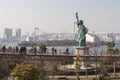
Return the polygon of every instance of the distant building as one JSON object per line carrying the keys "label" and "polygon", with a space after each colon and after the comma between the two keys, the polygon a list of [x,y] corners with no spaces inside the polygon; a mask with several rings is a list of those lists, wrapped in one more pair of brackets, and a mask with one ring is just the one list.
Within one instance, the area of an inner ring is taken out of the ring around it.
{"label": "distant building", "polygon": [[16,29],[16,38],[21,38],[21,29]]}
{"label": "distant building", "polygon": [[12,33],[13,33],[11,28],[5,28],[4,33],[4,38],[10,40],[12,39]]}
{"label": "distant building", "polygon": [[95,43],[100,41],[100,38],[97,36],[90,33],[89,33],[87,34],[86,35],[86,41],[89,42]]}
{"label": "distant building", "polygon": [[38,27],[34,27],[34,36],[38,36],[39,34],[39,28]]}

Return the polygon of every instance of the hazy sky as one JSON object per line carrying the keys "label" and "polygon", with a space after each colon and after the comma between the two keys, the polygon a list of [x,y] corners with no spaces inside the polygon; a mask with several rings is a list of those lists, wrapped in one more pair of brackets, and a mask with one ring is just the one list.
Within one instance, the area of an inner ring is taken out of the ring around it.
{"label": "hazy sky", "polygon": [[[17,28],[21,28],[22,30],[22,34],[24,34],[27,32],[28,32],[32,33],[34,28],[35,27],[39,27],[40,31],[49,32],[54,32],[58,33],[63,32],[73,32],[74,27],[74,23],[76,20],[75,13],[78,12],[79,18],[83,20],[84,20],[84,25],[89,28],[89,31],[106,32],[120,32],[120,0],[0,0],[0,28],[1,34],[4,30],[5,27],[12,28],[15,30]],[[77,29],[77,26],[76,27]]]}

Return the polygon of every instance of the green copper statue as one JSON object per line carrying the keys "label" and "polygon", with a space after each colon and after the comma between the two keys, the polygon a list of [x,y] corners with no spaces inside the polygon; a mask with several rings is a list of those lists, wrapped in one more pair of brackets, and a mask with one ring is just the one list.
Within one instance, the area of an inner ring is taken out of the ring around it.
{"label": "green copper statue", "polygon": [[88,30],[84,25],[82,20],[79,20],[78,15],[78,13],[76,13],[77,22],[78,30],[78,36],[79,46],[84,46],[82,47],[86,46],[86,36],[85,35],[87,34]]}

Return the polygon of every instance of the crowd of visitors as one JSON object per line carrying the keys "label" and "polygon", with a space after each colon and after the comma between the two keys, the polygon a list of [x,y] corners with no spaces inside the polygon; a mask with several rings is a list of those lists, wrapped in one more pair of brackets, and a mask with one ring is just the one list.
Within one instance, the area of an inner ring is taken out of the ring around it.
{"label": "crowd of visitors", "polygon": [[6,48],[5,44],[1,49],[1,50],[3,53],[10,52],[15,53],[26,54],[27,50],[27,48],[25,47],[17,47],[19,46],[14,47],[10,47]]}
{"label": "crowd of visitors", "polygon": [[[52,49],[49,48],[49,50],[46,46],[44,47],[40,47],[39,49],[36,47],[32,47],[31,49],[27,49],[27,48],[23,46],[19,47],[21,46],[11,47],[6,48],[5,44],[0,50],[0,52],[7,53],[8,52],[12,52],[14,55],[14,53],[25,54],[30,53],[34,54],[32,53],[37,54],[47,54],[45,55],[50,54],[52,55],[61,54],[59,55],[64,54],[70,54],[69,49],[70,48],[66,48],[64,51],[60,49],[58,49],[54,47],[50,48]],[[71,51],[71,53],[72,53],[72,52]]]}

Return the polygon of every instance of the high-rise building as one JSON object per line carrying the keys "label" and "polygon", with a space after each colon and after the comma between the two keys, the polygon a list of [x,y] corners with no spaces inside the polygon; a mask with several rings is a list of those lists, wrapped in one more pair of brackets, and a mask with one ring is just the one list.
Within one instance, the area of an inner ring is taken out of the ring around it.
{"label": "high-rise building", "polygon": [[4,33],[5,38],[11,40],[12,38],[12,29],[10,28],[5,28]]}
{"label": "high-rise building", "polygon": [[16,29],[16,38],[21,38],[21,29]]}
{"label": "high-rise building", "polygon": [[38,27],[34,27],[34,36],[38,36],[39,34],[39,28]]}

